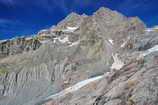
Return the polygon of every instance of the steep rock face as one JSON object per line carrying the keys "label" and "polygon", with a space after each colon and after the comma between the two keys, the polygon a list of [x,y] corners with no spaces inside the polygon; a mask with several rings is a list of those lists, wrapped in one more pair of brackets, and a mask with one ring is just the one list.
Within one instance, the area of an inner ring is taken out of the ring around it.
{"label": "steep rock face", "polygon": [[[157,39],[157,31],[153,32],[145,32],[146,27],[140,19],[136,17],[131,17],[129,18],[115,11],[105,8],[101,8],[92,15],[93,16],[79,15],[73,12],[57,25],[41,31],[35,35],[28,37],[20,37],[0,42],[1,49],[0,70],[0,105],[41,105],[45,103],[51,105],[116,105],[127,105],[129,99],[124,98],[129,94],[127,93],[134,90],[128,89],[128,82],[130,78],[135,78],[133,79],[141,78],[141,84],[136,86],[139,89],[134,91],[138,91],[144,82],[150,78],[141,75],[146,71],[146,67],[144,64],[144,54],[149,54],[150,50],[146,52],[146,50],[156,45],[158,41]],[[73,86],[80,81],[94,78],[101,75],[105,75],[104,77],[91,83],[89,83],[79,88],[75,88],[76,92],[69,92],[58,98],[51,96],[67,88],[72,91],[71,86]],[[143,105],[141,99],[143,99],[136,94],[141,94],[142,97],[149,98],[143,94],[140,89],[140,92],[132,93],[133,101],[139,103],[135,105]],[[151,58],[153,62],[145,62],[146,65],[156,64],[153,56]],[[129,83],[133,88],[134,83]],[[155,96],[151,99],[155,101]],[[151,38],[153,40],[147,40]],[[157,105],[153,103],[152,105]]]}
{"label": "steep rock face", "polygon": [[64,28],[68,27],[68,26],[72,27],[79,26],[81,23],[83,19],[84,18],[88,16],[83,14],[84,15],[75,14],[77,13],[72,13],[68,15],[63,21],[59,22],[59,25],[58,23],[57,27]]}
{"label": "steep rock face", "polygon": [[[151,55],[146,56],[144,60],[145,60],[145,62],[140,64],[140,60],[131,61],[131,63],[125,66],[121,69],[118,71],[110,71],[110,73],[104,75],[104,77],[100,80],[94,81],[90,83],[78,90],[74,92],[67,93],[67,94],[57,98],[52,96],[52,100],[45,103],[44,105],[76,105],[74,104],[81,105],[131,105],[157,105],[157,87],[158,89],[157,83],[158,79],[156,78],[157,74],[157,59],[155,59],[156,53],[156,52]],[[153,62],[151,63],[149,65],[149,62]],[[150,57],[150,61],[148,60]]]}

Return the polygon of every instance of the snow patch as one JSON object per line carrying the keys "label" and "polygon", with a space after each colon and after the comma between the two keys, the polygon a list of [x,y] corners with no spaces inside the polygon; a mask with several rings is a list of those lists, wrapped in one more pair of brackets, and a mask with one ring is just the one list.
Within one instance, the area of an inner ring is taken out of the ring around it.
{"label": "snow patch", "polygon": [[92,82],[100,79],[104,77],[104,75],[100,76],[99,76],[85,80],[82,81],[78,83],[73,86],[63,90],[64,91],[62,91],[58,93],[48,97],[47,99],[60,97],[67,94],[67,93],[71,93],[76,91],[88,84]]}
{"label": "snow patch", "polygon": [[69,32],[73,32],[79,28],[77,27],[66,27],[68,28],[62,31]]}
{"label": "snow patch", "polygon": [[71,47],[77,45],[81,42],[79,41],[77,41],[72,43],[68,46]]}
{"label": "snow patch", "polygon": [[58,41],[62,43],[71,43],[69,40],[68,36],[67,36],[63,38],[59,37],[53,39],[55,40],[52,42],[56,43]]}
{"label": "snow patch", "polygon": [[111,67],[111,69],[116,69],[117,70],[121,69],[124,65],[124,63],[118,58],[118,54],[114,54],[116,55],[112,55],[114,60],[114,62]]}
{"label": "snow patch", "polygon": [[67,27],[68,30],[74,30],[78,29],[78,27]]}
{"label": "snow patch", "polygon": [[70,42],[69,41],[68,36],[64,37],[63,39],[61,38],[57,39],[62,43]]}
{"label": "snow patch", "polygon": [[125,47],[125,46],[127,43],[127,41],[125,42],[121,45],[121,48]]}
{"label": "snow patch", "polygon": [[73,43],[69,41],[69,37],[67,36],[63,37],[65,38],[58,37],[54,38],[53,44],[54,43],[56,43],[58,41],[62,43],[68,43],[69,45],[69,47],[71,47],[79,44],[81,42],[79,41],[73,42]]}
{"label": "snow patch", "polygon": [[113,45],[114,43],[112,39],[107,40]]}
{"label": "snow patch", "polygon": [[59,38],[54,38],[53,41],[53,43],[56,43],[58,39]]}

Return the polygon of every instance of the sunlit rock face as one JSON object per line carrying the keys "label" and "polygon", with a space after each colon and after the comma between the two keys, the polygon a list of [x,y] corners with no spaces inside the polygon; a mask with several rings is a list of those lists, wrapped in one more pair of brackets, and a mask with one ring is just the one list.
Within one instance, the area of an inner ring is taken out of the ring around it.
{"label": "sunlit rock face", "polygon": [[58,24],[46,29],[40,31],[36,34],[31,36],[25,36],[13,38],[14,39],[0,41],[0,105],[157,105],[157,88],[158,90],[157,81],[158,83],[157,74],[158,55],[157,52],[158,37],[157,35],[158,31],[147,31],[146,25],[137,17],[127,17],[116,11],[105,8],[102,7],[90,16],[72,13]]}

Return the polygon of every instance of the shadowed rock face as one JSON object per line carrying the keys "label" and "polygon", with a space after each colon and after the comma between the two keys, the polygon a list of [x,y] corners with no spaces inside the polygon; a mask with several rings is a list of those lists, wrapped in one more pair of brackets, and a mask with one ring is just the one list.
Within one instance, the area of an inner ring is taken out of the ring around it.
{"label": "shadowed rock face", "polygon": [[21,53],[25,51],[27,52],[33,50],[31,51],[38,49],[40,47],[41,43],[40,44],[39,40],[35,39],[32,38],[27,40],[27,37],[18,37],[10,40],[8,40],[1,42],[0,43],[0,57],[5,57],[11,55],[13,55]]}
{"label": "shadowed rock face", "polygon": [[158,79],[156,78],[157,74],[157,50],[155,46],[158,44],[157,29],[147,33],[145,24],[137,17],[127,17],[115,11],[105,8],[101,8],[91,16],[83,15],[79,15],[73,12],[57,25],[41,31],[35,35],[15,38],[8,40],[0,41],[0,105],[157,105],[157,83]]}

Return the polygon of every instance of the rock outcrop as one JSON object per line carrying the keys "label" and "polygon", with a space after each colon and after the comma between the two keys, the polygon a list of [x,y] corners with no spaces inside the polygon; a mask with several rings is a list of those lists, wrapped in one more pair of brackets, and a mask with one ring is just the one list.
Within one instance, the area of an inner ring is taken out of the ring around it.
{"label": "rock outcrop", "polygon": [[146,25],[137,17],[127,17],[116,11],[105,8],[101,8],[90,16],[73,13],[69,15],[62,21],[58,24],[47,29],[39,31],[36,35],[18,37],[8,40],[0,41],[0,105],[158,105],[157,99],[158,89],[157,81],[158,82],[157,74],[158,54],[157,56],[158,46],[157,48],[158,40],[158,30],[151,31],[147,31]]}

